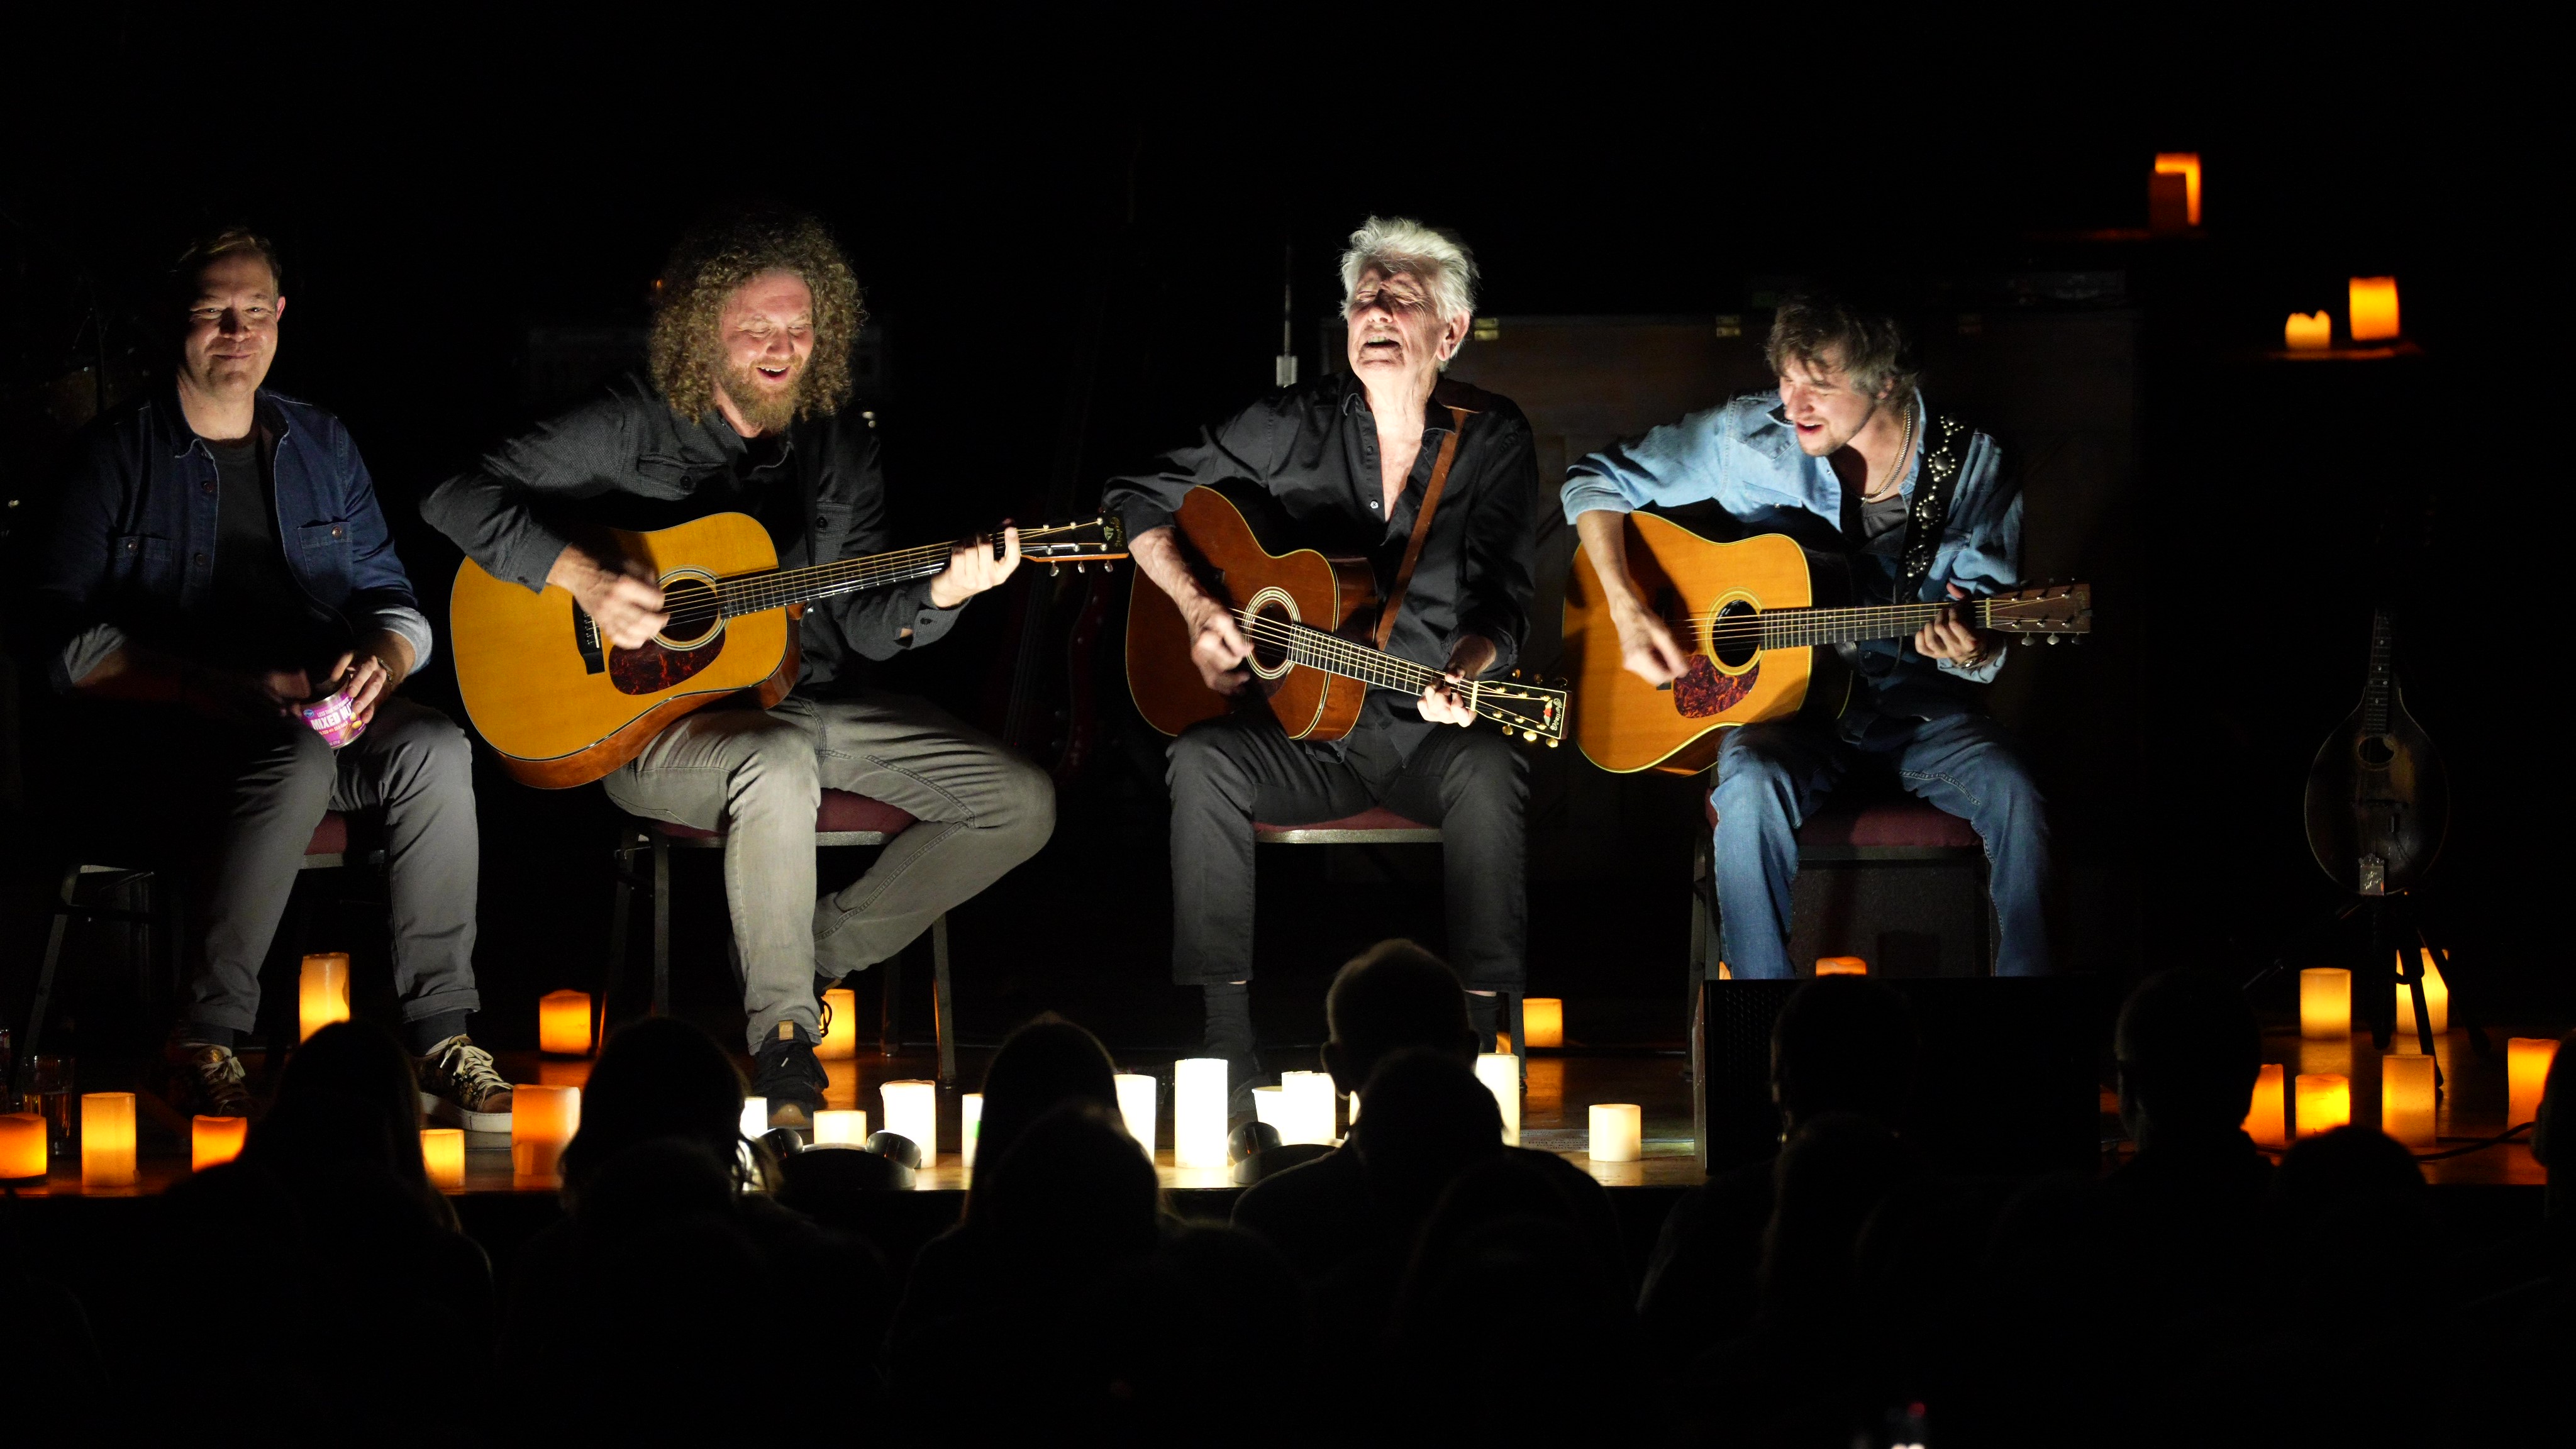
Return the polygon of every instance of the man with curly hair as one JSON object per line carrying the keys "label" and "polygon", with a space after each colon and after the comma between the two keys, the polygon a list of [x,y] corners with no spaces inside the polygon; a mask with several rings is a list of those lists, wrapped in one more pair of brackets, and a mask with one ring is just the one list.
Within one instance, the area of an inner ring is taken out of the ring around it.
{"label": "man with curly hair", "polygon": [[[776,1125],[809,1126],[827,1079],[815,1057],[821,988],[895,954],[937,918],[1039,850],[1053,829],[1050,779],[995,741],[920,700],[863,688],[852,678],[854,657],[882,660],[938,640],[968,599],[1005,581],[1020,560],[1016,530],[1005,529],[1002,558],[981,538],[958,544],[944,573],[905,585],[837,596],[807,606],[800,628],[802,668],[794,691],[766,711],[750,700],[686,715],[603,783],[612,801],[631,814],[725,832],[724,868],[757,1080]],[[505,445],[430,493],[423,514],[496,578],[566,588],[619,648],[641,646],[668,622],[650,570],[618,555],[601,528],[654,529],[721,511],[747,512],[768,527],[784,569],[883,552],[892,546],[878,444],[867,421],[847,414],[850,351],[864,317],[856,277],[822,224],[800,213],[750,210],[721,217],[681,239],[658,282],[647,371]],[[890,803],[916,817],[853,885],[817,899],[814,830],[820,790],[843,789]]]}

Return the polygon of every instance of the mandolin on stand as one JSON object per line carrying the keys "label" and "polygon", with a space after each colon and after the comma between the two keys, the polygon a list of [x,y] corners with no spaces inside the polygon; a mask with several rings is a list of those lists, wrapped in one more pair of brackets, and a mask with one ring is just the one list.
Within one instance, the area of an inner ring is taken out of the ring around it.
{"label": "mandolin on stand", "polygon": [[2375,610],[2368,672],[2360,704],[2325,741],[2311,767],[2304,796],[2307,839],[2319,866],[2345,890],[2370,898],[2410,891],[2433,866],[2445,842],[2450,814],[2447,774],[2431,739],[2407,710],[2393,670],[2393,630],[2387,610]]}

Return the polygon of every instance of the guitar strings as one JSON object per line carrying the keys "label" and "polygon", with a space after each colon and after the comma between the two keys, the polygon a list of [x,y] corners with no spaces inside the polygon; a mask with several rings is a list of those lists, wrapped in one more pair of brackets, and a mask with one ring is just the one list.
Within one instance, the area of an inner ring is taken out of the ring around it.
{"label": "guitar strings", "polygon": [[[717,614],[694,608],[673,618],[706,624],[716,617],[733,617],[843,593],[878,587],[941,572],[958,544],[954,542],[903,549],[859,558],[740,576],[716,582]],[[1081,530],[1089,524],[1062,524],[1020,529],[1022,541]]]}
{"label": "guitar strings", "polygon": [[[1232,611],[1250,641],[1279,645],[1287,662],[1317,668],[1367,683],[1415,694],[1446,677],[1443,672],[1391,654],[1361,646],[1310,625],[1267,617],[1239,608]],[[1489,681],[1466,681],[1468,707],[1474,712],[1517,728],[1534,728],[1544,720],[1489,706],[1483,696]],[[1506,689],[1496,684],[1496,698],[1508,701],[1523,697],[1544,700],[1554,691],[1516,688]]]}

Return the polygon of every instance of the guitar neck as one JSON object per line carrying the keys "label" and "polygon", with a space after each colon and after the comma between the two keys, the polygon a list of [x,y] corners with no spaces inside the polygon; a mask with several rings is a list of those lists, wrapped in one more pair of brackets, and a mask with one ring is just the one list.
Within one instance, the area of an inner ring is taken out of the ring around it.
{"label": "guitar neck", "polygon": [[2369,665],[2362,703],[2364,733],[2375,735],[2388,733],[2393,689],[2393,639],[2390,619],[2386,611],[2375,611]]}
{"label": "guitar neck", "polygon": [[946,570],[954,544],[941,543],[794,569],[782,569],[726,578],[718,583],[722,617],[730,618],[808,603],[841,594],[889,586],[935,575]]}
{"label": "guitar neck", "polygon": [[[1260,618],[1243,609],[1234,610],[1238,623],[1257,644],[1281,648],[1287,662],[1416,697],[1444,677],[1441,671],[1346,639],[1311,626]],[[1523,717],[1491,708],[1481,697],[1484,683],[1472,680],[1461,690],[1470,708],[1484,717],[1520,727]]]}
{"label": "guitar neck", "polygon": [[1912,636],[1930,623],[1946,608],[1960,608],[1972,628],[1988,628],[1992,622],[1992,603],[1979,598],[1947,604],[1932,604],[1767,610],[1744,619],[1721,616],[1709,622],[1713,640],[1757,636],[1752,641],[1761,649],[1803,647]]}

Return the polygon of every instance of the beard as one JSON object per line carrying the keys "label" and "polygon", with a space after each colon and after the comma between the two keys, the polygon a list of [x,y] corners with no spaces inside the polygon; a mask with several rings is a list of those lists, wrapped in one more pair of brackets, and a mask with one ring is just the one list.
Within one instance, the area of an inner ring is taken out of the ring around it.
{"label": "beard", "polygon": [[810,384],[808,365],[799,361],[784,388],[775,387],[759,377],[756,369],[748,366],[726,367],[721,382],[722,389],[748,424],[763,434],[787,429],[808,399]]}

